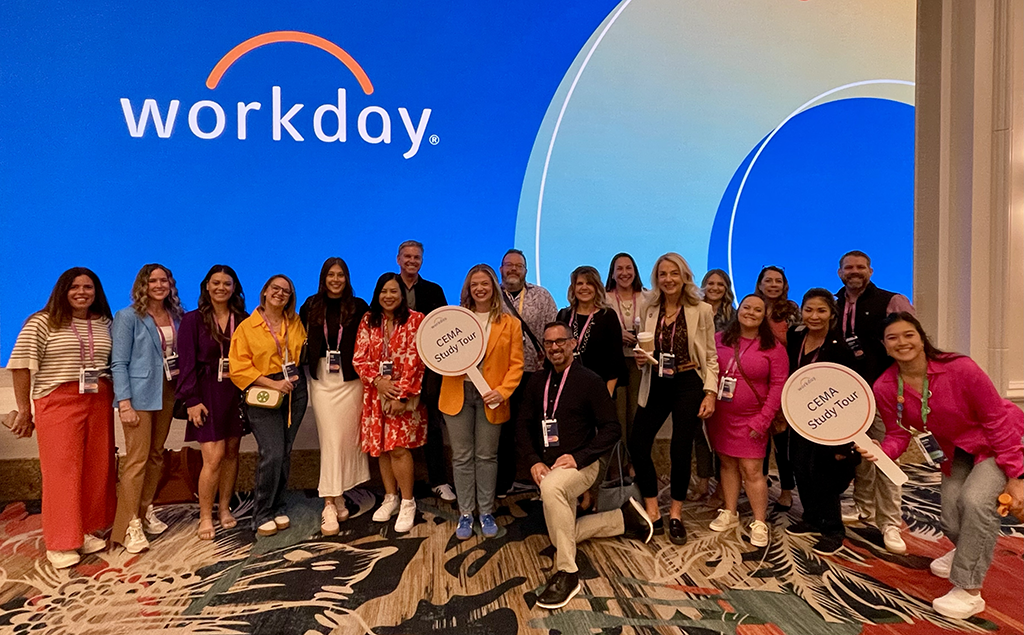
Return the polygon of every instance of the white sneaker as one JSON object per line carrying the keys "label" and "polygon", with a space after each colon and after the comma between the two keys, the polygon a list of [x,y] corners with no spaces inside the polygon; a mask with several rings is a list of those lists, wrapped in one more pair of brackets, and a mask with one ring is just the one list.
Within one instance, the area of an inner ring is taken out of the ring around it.
{"label": "white sneaker", "polygon": [[886,550],[894,554],[905,554],[907,551],[907,547],[901,535],[900,529],[895,526],[886,526],[883,531],[883,540]]}
{"label": "white sneaker", "polygon": [[151,504],[147,509],[143,522],[143,528],[146,533],[153,535],[159,535],[166,531],[168,526],[156,516],[154,507]]}
{"label": "white sneaker", "polygon": [[336,535],[340,532],[340,528],[338,516],[338,511],[335,505],[325,504],[322,514],[321,525],[321,533],[325,536],[332,536]]}
{"label": "white sneaker", "polygon": [[46,557],[55,569],[62,569],[70,567],[76,564],[80,561],[80,555],[76,550],[62,551],[55,551],[47,550]]}
{"label": "white sneaker", "polygon": [[274,520],[270,520],[263,523],[257,527],[257,535],[266,537],[275,535],[278,530],[276,522]]}
{"label": "white sneaker", "polygon": [[279,515],[274,517],[273,523],[274,522],[278,530],[284,530],[290,528],[290,518],[286,515]]}
{"label": "white sneaker", "polygon": [[375,522],[386,522],[399,511],[400,503],[399,498],[397,494],[386,494],[380,507],[373,513],[372,520]]}
{"label": "white sneaker", "polygon": [[766,547],[769,543],[769,529],[766,523],[762,521],[756,520],[750,524],[750,534],[751,544],[756,547]]}
{"label": "white sneaker", "polygon": [[456,494],[450,485],[446,484],[442,484],[432,488],[433,493],[444,501],[449,502],[456,500]]}
{"label": "white sneaker", "polygon": [[985,602],[980,594],[974,595],[959,587],[955,587],[943,596],[933,600],[932,605],[935,611],[947,617],[958,619],[966,619],[985,610]]}
{"label": "white sneaker", "polygon": [[141,520],[137,518],[133,518],[130,522],[127,530],[125,540],[123,545],[127,552],[135,554],[147,549],[149,549],[150,545],[143,531],[143,525]]}
{"label": "white sneaker", "polygon": [[417,507],[414,499],[401,501],[398,516],[395,525],[395,531],[398,533],[405,533],[411,530],[414,524]]}
{"label": "white sneaker", "polygon": [[739,525],[739,513],[719,508],[717,517],[709,525],[711,530],[718,532],[722,532],[735,527]]}
{"label": "white sneaker", "polygon": [[930,569],[933,575],[941,578],[948,579],[950,575],[953,560],[955,555],[956,550],[955,548],[942,556],[933,560],[930,564]]}
{"label": "white sneaker", "polygon": [[107,545],[106,541],[90,534],[85,534],[83,540],[83,545],[80,550],[81,554],[86,555],[98,552],[106,549]]}

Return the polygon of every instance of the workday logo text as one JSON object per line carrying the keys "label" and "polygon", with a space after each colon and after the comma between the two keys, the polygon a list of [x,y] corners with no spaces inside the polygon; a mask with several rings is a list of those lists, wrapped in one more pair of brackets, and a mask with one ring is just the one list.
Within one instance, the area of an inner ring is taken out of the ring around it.
{"label": "workday logo text", "polygon": [[[206,80],[207,89],[214,90],[229,67],[245,54],[264,45],[282,42],[297,42],[317,47],[333,55],[351,71],[365,95],[373,95],[374,89],[370,78],[354,58],[335,44],[321,37],[298,31],[276,31],[258,35],[237,45],[218,62]],[[418,154],[432,110],[425,107],[416,118],[404,106],[396,109],[406,136],[398,132],[390,112],[381,106],[370,105],[361,109],[356,118],[356,129],[360,138],[368,144],[392,144],[393,127],[396,129],[395,142],[408,140],[409,146],[402,156],[408,160]],[[262,101],[238,101],[230,115],[223,105],[211,99],[198,100],[187,110],[188,128],[199,139],[216,139],[225,132],[231,118],[239,141],[259,132],[250,129],[250,113],[265,109]],[[170,138],[178,121],[181,104],[177,98],[162,107],[156,99],[144,99],[138,112],[129,98],[120,98],[129,135],[138,138],[146,136],[150,123],[158,138]],[[323,143],[345,143],[348,139],[348,109],[346,88],[338,88],[336,95],[312,111],[311,124],[313,135]],[[302,114],[306,104],[283,102],[282,87],[274,85],[270,97],[270,135],[274,141],[281,141],[285,132],[293,141],[304,142],[309,133]],[[214,125],[204,130],[199,123],[200,112],[207,109],[214,114]],[[428,142],[436,144],[438,139],[434,134]]]}

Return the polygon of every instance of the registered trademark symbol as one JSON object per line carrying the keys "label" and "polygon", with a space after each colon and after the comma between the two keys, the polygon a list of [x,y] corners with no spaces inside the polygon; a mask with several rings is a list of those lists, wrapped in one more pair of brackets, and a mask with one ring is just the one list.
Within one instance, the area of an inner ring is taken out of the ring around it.
{"label": "registered trademark symbol", "polygon": [[436,145],[438,144],[440,140],[438,135],[434,134],[430,136],[428,140],[431,145]]}

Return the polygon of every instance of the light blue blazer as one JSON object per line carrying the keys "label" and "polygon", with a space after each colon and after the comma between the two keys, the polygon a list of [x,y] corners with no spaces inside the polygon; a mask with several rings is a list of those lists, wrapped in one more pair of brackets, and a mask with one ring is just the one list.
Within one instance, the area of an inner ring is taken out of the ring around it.
{"label": "light blue blazer", "polygon": [[[130,306],[118,311],[114,316],[112,331],[111,373],[113,377],[115,406],[122,400],[129,399],[133,409],[144,411],[160,411],[163,405],[164,368],[160,337],[154,320],[149,315],[141,319]],[[176,330],[180,322],[175,320]]]}

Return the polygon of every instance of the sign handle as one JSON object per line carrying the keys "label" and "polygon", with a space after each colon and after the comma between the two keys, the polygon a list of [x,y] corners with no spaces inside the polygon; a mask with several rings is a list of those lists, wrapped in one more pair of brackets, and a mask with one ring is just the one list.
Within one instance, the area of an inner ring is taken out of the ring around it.
{"label": "sign handle", "polygon": [[908,477],[891,458],[888,457],[874,441],[862,432],[855,437],[853,441],[858,447],[867,451],[870,455],[876,459],[876,465],[880,471],[896,485],[901,486],[908,481]]}
{"label": "sign handle", "polygon": [[[472,366],[466,373],[482,397],[486,393],[492,390],[476,366]],[[499,405],[487,406],[495,410]]]}

